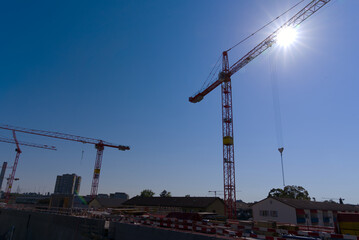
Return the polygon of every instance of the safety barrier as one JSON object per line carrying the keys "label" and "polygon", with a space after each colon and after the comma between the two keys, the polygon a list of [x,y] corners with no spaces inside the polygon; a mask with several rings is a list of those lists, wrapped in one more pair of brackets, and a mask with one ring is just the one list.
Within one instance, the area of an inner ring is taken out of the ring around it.
{"label": "safety barrier", "polygon": [[249,237],[266,240],[284,240],[289,239],[281,236],[290,235],[328,239],[338,239],[359,240],[359,236],[348,235],[344,234],[337,234],[329,233],[330,229],[329,227],[327,231],[318,232],[320,231],[310,231],[300,230],[296,231],[283,229],[274,228],[254,227],[246,225],[242,225],[239,223],[221,223],[206,221],[199,221],[185,220],[173,218],[157,217],[149,216],[151,217],[137,217],[133,216],[129,218],[124,218],[124,222],[136,223],[156,227],[170,228],[185,231],[189,231],[229,237]]}

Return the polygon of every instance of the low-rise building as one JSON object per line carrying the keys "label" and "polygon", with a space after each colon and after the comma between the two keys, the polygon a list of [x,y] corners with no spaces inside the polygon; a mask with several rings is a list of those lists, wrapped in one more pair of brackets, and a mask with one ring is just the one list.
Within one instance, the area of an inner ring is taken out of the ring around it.
{"label": "low-rise building", "polygon": [[217,197],[141,197],[137,196],[137,197],[132,198],[123,203],[124,206],[132,207],[136,207],[137,209],[151,213],[166,214],[173,212],[193,213],[200,212],[206,212],[215,213],[219,215],[224,215],[224,201]]}
{"label": "low-rise building", "polygon": [[121,192],[116,192],[114,193],[110,193],[110,198],[124,199],[127,200],[129,199],[129,195],[127,193]]}
{"label": "low-rise building", "polygon": [[117,208],[122,207],[122,205],[126,200],[127,199],[113,198],[102,198],[98,197],[89,202],[89,208],[99,209],[108,208]]}
{"label": "low-rise building", "polygon": [[273,221],[281,223],[286,223],[313,226],[327,226],[334,227],[335,225],[338,212],[358,212],[359,207],[355,205],[345,204],[341,204],[330,202],[319,202],[307,200],[301,200],[285,198],[268,197],[252,205],[253,217],[253,221]]}
{"label": "low-rise building", "polygon": [[36,193],[25,193],[23,194],[19,194],[15,195],[16,198],[15,202],[18,204],[34,204],[32,205],[38,204],[40,200],[49,199],[50,199],[50,195],[44,195]]}
{"label": "low-rise building", "polygon": [[251,204],[246,203],[240,200],[237,200],[236,203],[237,218],[240,220],[247,220],[251,218],[252,218],[252,211]]}

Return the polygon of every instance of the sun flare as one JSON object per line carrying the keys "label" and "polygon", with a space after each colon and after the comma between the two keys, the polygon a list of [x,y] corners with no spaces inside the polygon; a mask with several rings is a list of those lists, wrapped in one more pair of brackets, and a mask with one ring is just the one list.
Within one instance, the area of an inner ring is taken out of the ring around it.
{"label": "sun flare", "polygon": [[285,47],[290,45],[295,42],[297,34],[297,33],[296,29],[289,27],[287,27],[280,30],[277,36],[277,40],[278,44]]}

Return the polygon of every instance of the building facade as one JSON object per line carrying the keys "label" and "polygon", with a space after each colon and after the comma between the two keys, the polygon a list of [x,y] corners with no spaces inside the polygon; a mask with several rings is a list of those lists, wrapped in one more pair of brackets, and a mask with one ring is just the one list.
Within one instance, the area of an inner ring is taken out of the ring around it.
{"label": "building facade", "polygon": [[81,177],[76,175],[77,174],[66,174],[57,176],[54,192],[56,194],[72,194],[79,193],[80,189],[81,179]]}
{"label": "building facade", "polygon": [[301,200],[285,198],[279,198],[269,197],[252,205],[253,217],[253,221],[271,221],[275,222],[311,226],[321,226],[334,227],[337,220],[337,212],[358,212],[359,207],[354,205],[333,203],[334,202],[319,202],[307,200]]}

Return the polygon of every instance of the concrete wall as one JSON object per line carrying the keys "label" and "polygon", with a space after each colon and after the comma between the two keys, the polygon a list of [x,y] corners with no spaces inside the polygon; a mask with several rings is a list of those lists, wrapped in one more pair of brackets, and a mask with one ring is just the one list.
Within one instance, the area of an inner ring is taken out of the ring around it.
{"label": "concrete wall", "polygon": [[0,236],[3,235],[13,227],[15,228],[13,240],[30,240],[34,239],[39,240],[46,240],[51,239],[58,240],[62,239],[71,240],[93,239],[94,236],[103,236],[105,233],[103,220],[79,218],[77,217],[66,216],[51,214],[12,210],[8,209],[0,209]]}
{"label": "concrete wall", "polygon": [[113,222],[110,224],[110,228],[109,235],[110,239],[119,240],[178,240],[218,240],[224,238],[217,238],[215,237],[196,234],[193,234],[189,232],[182,232],[170,230],[149,227],[122,223],[117,223]]}
{"label": "concrete wall", "polygon": [[[296,216],[296,212],[295,208],[294,208],[274,199],[270,198],[261,201],[257,203],[252,206],[253,216],[253,220],[256,221],[273,221],[283,223],[289,223],[296,224],[297,222]],[[262,216],[260,215],[260,211],[268,211],[268,216]],[[277,217],[271,216],[270,211],[277,211],[278,214]]]}
{"label": "concrete wall", "polygon": [[5,209],[0,209],[0,239],[14,226],[14,231],[13,240],[86,240],[90,239],[125,240],[198,240],[217,240],[222,238],[213,236],[209,236],[197,234],[193,234],[190,232],[183,232],[137,225],[114,222],[111,222],[107,233],[105,229],[105,221],[101,220],[59,215],[53,214]]}

